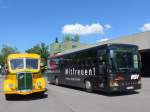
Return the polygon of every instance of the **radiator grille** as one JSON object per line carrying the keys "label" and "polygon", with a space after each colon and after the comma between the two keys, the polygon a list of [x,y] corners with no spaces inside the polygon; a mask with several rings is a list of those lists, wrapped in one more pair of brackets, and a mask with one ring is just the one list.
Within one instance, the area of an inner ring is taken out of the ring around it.
{"label": "radiator grille", "polygon": [[18,81],[18,90],[32,90],[33,85],[32,84],[32,73],[18,73],[17,77]]}

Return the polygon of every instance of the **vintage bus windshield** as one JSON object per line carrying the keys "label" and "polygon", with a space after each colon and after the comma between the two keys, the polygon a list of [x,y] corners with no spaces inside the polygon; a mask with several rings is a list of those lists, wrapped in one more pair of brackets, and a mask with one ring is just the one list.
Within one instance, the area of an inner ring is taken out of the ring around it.
{"label": "vintage bus windshield", "polygon": [[11,68],[12,70],[19,69],[23,69],[24,68],[24,64],[23,59],[12,59],[11,61],[10,59]]}
{"label": "vintage bus windshield", "polygon": [[124,47],[119,48],[118,46],[118,48],[110,50],[110,64],[111,68],[110,66],[112,72],[123,72],[128,71],[132,72],[139,71],[139,61],[138,61],[139,59],[138,52],[136,47],[128,47],[124,48]]}
{"label": "vintage bus windshield", "polygon": [[26,68],[29,69],[38,69],[38,60],[36,59],[26,59]]}
{"label": "vintage bus windshield", "polygon": [[23,59],[14,59],[10,60],[11,68],[12,70],[21,69],[25,69],[23,68],[28,69],[38,69],[38,59],[25,59],[21,58]]}

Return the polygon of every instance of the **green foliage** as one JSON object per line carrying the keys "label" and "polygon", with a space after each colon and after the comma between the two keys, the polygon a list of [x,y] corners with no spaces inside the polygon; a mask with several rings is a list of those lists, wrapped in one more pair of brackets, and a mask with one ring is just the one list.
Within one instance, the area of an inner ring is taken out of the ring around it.
{"label": "green foliage", "polygon": [[40,55],[42,59],[42,64],[43,62],[45,66],[46,65],[47,59],[49,55],[50,51],[49,53],[49,46],[44,43],[40,43],[42,44],[38,44],[27,50],[25,52],[29,53],[33,53],[38,54]]}
{"label": "green foliage", "polygon": [[6,45],[3,45],[3,46],[0,52],[1,52],[0,57],[0,65],[4,65],[6,63],[7,57],[9,54],[19,53],[19,50],[18,52],[17,48]]}
{"label": "green foliage", "polygon": [[70,35],[64,35],[63,39],[64,37],[64,41],[71,41],[72,40],[72,36]]}
{"label": "green foliage", "polygon": [[0,55],[0,65],[4,66],[5,62],[4,60],[4,56],[2,55]]}
{"label": "green foliage", "polygon": [[67,34],[69,35],[64,35],[63,39],[64,37],[64,41],[70,41],[79,42],[80,38],[80,36],[78,35],[71,35]]}
{"label": "green foliage", "polygon": [[80,40],[80,36],[79,35],[75,35],[74,37],[74,41],[77,42],[81,41]]}

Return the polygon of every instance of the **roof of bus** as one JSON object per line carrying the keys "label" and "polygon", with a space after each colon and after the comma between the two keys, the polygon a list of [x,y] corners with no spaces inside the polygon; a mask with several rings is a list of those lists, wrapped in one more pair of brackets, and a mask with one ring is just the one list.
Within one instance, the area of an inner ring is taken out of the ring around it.
{"label": "roof of bus", "polygon": [[15,54],[12,54],[8,55],[8,59],[22,58],[40,58],[40,55],[31,53],[19,53]]}
{"label": "roof of bus", "polygon": [[56,57],[60,57],[64,55],[76,52],[88,49],[98,47],[102,46],[100,47],[104,46],[117,45],[126,45],[131,46],[135,46],[137,45],[127,44],[113,43],[102,44],[100,43],[95,43],[97,44],[90,45],[85,47],[72,49],[59,53],[54,55],[50,55],[51,58]]}

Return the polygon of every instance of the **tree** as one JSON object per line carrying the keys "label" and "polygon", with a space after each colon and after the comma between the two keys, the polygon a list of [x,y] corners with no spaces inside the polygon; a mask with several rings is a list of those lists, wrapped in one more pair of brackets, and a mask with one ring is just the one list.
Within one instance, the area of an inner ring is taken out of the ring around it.
{"label": "tree", "polygon": [[55,43],[59,43],[58,40],[57,36],[55,42]]}
{"label": "tree", "polygon": [[1,48],[0,61],[0,65],[4,65],[6,63],[7,57],[9,54],[19,53],[18,49],[17,48],[6,45],[3,45],[2,50]]}
{"label": "tree", "polygon": [[64,35],[63,39],[64,37],[64,41],[71,41],[72,40],[72,36],[70,35]]}
{"label": "tree", "polygon": [[49,53],[49,46],[44,43],[39,43],[41,44],[38,44],[27,50],[25,51],[28,53],[32,53],[39,54],[41,56],[42,62],[45,66],[47,62],[47,59],[49,55],[50,51]]}
{"label": "tree", "polygon": [[79,35],[75,35],[74,37],[74,41],[77,42],[81,41],[80,40],[80,36]]}
{"label": "tree", "polygon": [[80,38],[80,36],[78,35],[71,35],[67,34],[69,35],[64,35],[63,39],[64,37],[64,41],[70,41],[79,42]]}

